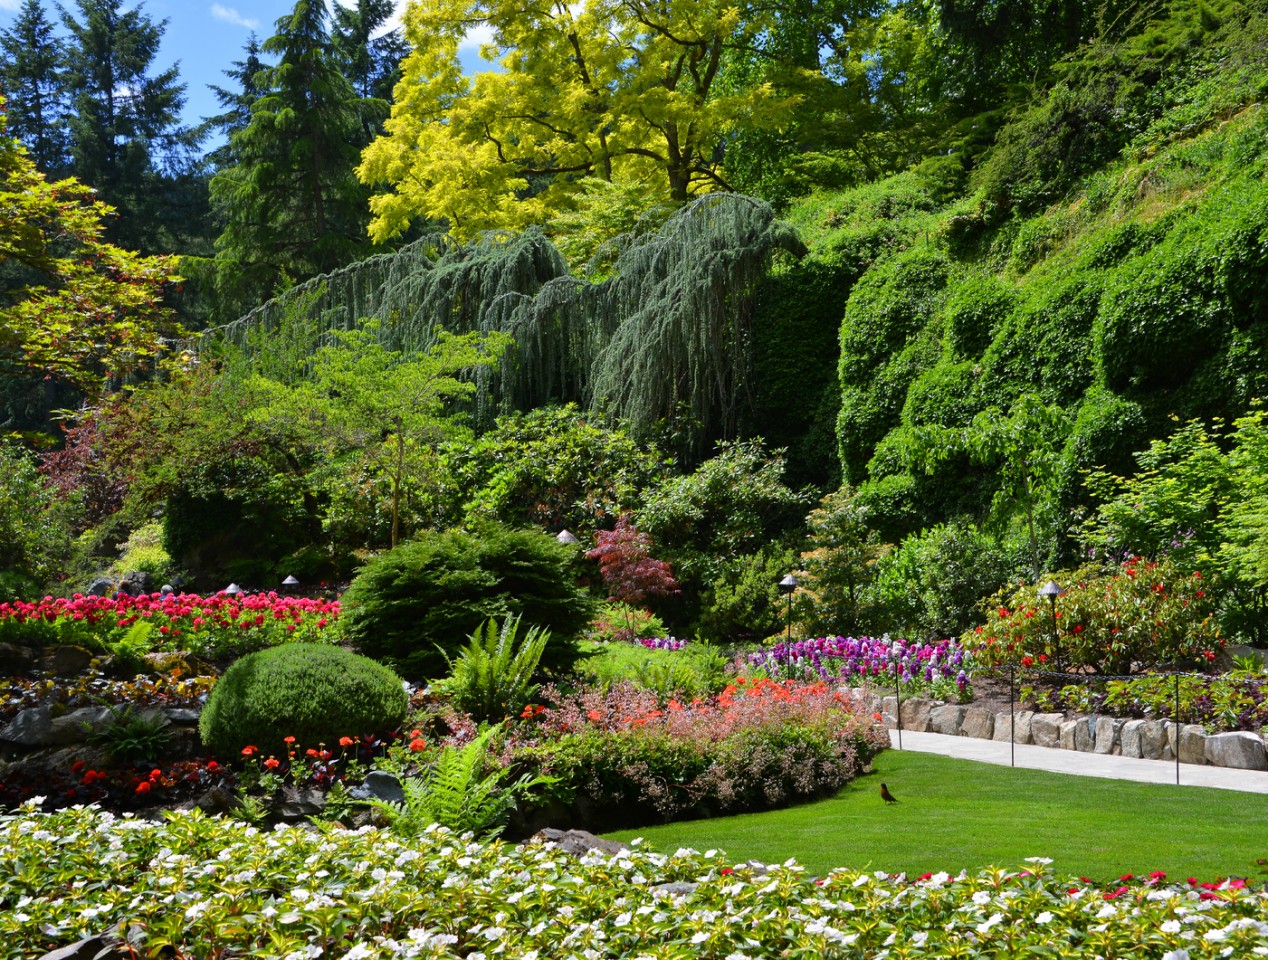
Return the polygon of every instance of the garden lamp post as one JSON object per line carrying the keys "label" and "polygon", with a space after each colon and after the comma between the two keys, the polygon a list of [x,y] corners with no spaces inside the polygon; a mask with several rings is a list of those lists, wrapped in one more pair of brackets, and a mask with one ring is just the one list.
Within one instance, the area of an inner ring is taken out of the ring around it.
{"label": "garden lamp post", "polygon": [[559,543],[567,545],[575,544],[579,542],[578,538],[567,529],[563,529],[556,535],[556,539]]}
{"label": "garden lamp post", "polygon": [[787,624],[786,629],[787,641],[790,642],[791,638],[791,605],[792,595],[796,589],[800,584],[799,580],[792,574],[787,574],[778,584],[779,592],[787,596]]}
{"label": "garden lamp post", "polygon": [[1049,600],[1052,612],[1053,632],[1053,642],[1054,660],[1060,663],[1059,646],[1059,627],[1057,618],[1056,605],[1057,597],[1063,593],[1062,588],[1052,579],[1039,588],[1038,593],[1039,597],[1045,597]]}
{"label": "garden lamp post", "polygon": [[242,595],[245,591],[235,582],[233,582],[223,591],[226,595],[235,598]]}
{"label": "garden lamp post", "polygon": [[282,586],[285,592],[290,593],[296,593],[300,584],[298,579],[292,575],[288,575],[282,582]]}

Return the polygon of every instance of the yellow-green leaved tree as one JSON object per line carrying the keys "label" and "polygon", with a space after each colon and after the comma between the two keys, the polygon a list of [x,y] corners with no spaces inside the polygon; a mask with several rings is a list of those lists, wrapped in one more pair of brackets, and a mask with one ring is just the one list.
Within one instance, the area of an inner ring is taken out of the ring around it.
{"label": "yellow-green leaved tree", "polygon": [[103,241],[104,220],[114,209],[95,199],[94,190],[72,179],[51,183],[37,169],[23,147],[5,133],[3,105],[0,99],[0,373],[43,374],[70,382],[91,396],[104,391],[108,377],[122,375],[158,354],[161,333],[174,331],[170,310],[161,303],[166,286],[178,280],[174,256],[143,257]]}
{"label": "yellow-green leaved tree", "polygon": [[[389,186],[372,200],[371,236],[380,242],[402,231],[416,218],[445,219],[456,236],[468,237],[484,229],[515,229],[545,220],[563,205],[583,177],[648,182],[671,201],[682,203],[697,193],[728,187],[721,153],[727,133],[739,129],[776,129],[787,119],[792,100],[764,84],[725,94],[718,81],[728,49],[751,46],[769,25],[770,13],[746,11],[725,0],[411,0],[403,20],[412,52],[405,60],[386,132],[366,149],[358,172],[365,182]],[[459,61],[459,46],[478,29],[492,37],[482,52],[501,68],[465,76]]]}

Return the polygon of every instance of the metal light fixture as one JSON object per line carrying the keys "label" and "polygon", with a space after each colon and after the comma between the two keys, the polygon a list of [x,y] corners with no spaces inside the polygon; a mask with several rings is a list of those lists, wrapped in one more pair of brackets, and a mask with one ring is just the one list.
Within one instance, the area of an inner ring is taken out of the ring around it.
{"label": "metal light fixture", "polygon": [[556,539],[559,543],[568,545],[575,544],[579,542],[578,538],[567,529],[563,529],[556,535]]}
{"label": "metal light fixture", "polygon": [[1049,580],[1039,588],[1038,593],[1039,597],[1046,597],[1050,602],[1053,627],[1053,652],[1055,661],[1060,662],[1059,649],[1059,626],[1057,617],[1056,604],[1057,597],[1065,591],[1053,580]]}
{"label": "metal light fixture", "polygon": [[223,592],[229,596],[236,597],[245,593],[245,591],[235,582],[229,585]]}
{"label": "metal light fixture", "polygon": [[297,578],[292,575],[286,576],[282,582],[283,589],[287,592],[296,592],[299,586],[299,582]]}
{"label": "metal light fixture", "polygon": [[800,584],[800,582],[794,575],[790,573],[783,578],[778,584],[779,592],[788,598],[787,604],[786,627],[786,638],[789,643],[791,639],[791,605],[792,595]]}

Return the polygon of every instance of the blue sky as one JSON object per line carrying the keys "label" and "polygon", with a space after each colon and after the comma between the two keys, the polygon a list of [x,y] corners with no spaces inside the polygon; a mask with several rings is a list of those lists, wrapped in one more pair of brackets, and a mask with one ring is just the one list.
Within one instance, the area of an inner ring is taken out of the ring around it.
{"label": "blue sky", "polygon": [[[186,86],[187,101],[184,116],[186,122],[191,124],[220,111],[217,103],[207,84],[229,85],[222,71],[241,58],[244,45],[253,31],[262,40],[272,35],[275,21],[293,8],[294,0],[146,0],[139,4],[124,4],[129,8],[140,6],[153,21],[168,20],[155,70],[165,69],[178,61],[182,81]],[[9,29],[23,0],[0,0],[0,28]],[[60,24],[55,3],[45,0],[44,6],[50,20]],[[63,6],[73,14],[78,12],[74,0],[63,0]],[[463,60],[477,57],[474,42]],[[398,0],[398,11],[405,7],[404,0]]]}

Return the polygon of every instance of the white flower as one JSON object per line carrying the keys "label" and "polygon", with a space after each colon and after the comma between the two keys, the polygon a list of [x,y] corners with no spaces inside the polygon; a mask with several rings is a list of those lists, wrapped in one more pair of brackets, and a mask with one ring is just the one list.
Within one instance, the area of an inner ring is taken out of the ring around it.
{"label": "white flower", "polygon": [[376,951],[371,947],[364,943],[357,943],[344,954],[344,960],[363,960],[376,955]]}
{"label": "white flower", "polygon": [[1035,922],[1042,925],[1048,924],[1053,918],[1053,914],[1049,911],[1044,911],[1035,917]]}
{"label": "white flower", "polygon": [[1175,919],[1169,919],[1161,924],[1160,929],[1163,933],[1176,933],[1180,931],[1181,925],[1179,921]]}
{"label": "white flower", "polygon": [[1050,858],[1044,857],[1031,857],[1025,858],[1025,862],[1043,865],[1049,865],[1054,861]]}
{"label": "white flower", "polygon": [[1190,955],[1186,949],[1178,949],[1165,954],[1160,960],[1190,960]]}
{"label": "white flower", "polygon": [[980,890],[974,893],[972,897],[973,903],[979,906],[983,906],[991,901],[992,897],[991,892]]}
{"label": "white flower", "polygon": [[928,939],[929,935],[928,931],[919,931],[911,935],[909,941],[913,946],[920,947],[924,945]]}
{"label": "white flower", "polygon": [[690,941],[693,945],[701,943],[709,939],[709,935],[701,930],[693,935]]}
{"label": "white flower", "polygon": [[1004,917],[1002,913],[997,912],[985,921],[976,925],[976,929],[978,933],[985,934],[989,932],[992,927],[1003,921]]}

